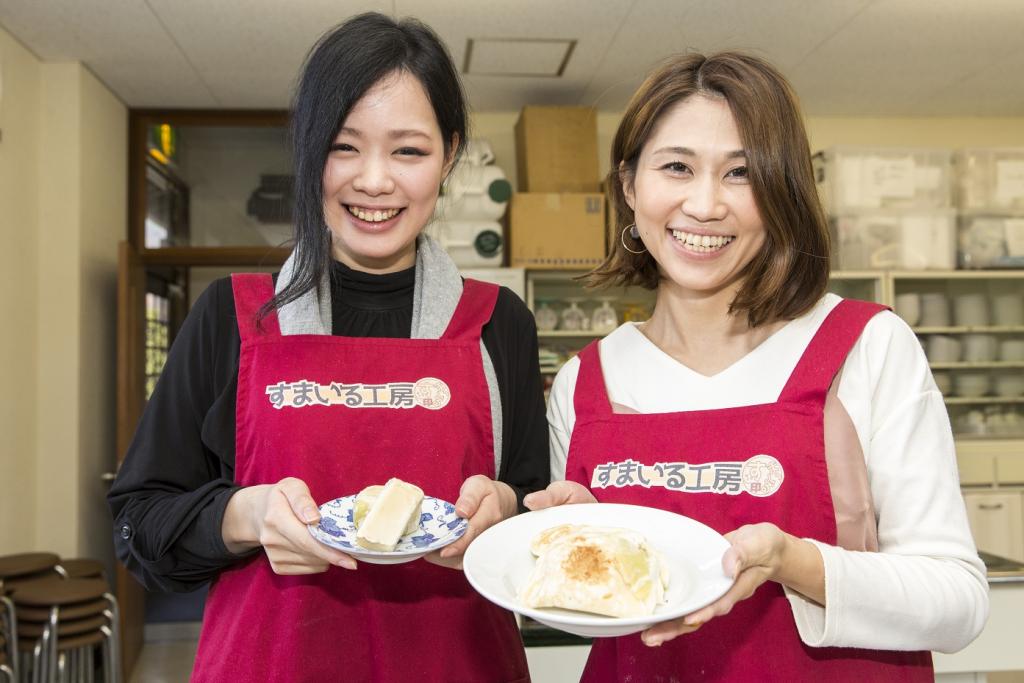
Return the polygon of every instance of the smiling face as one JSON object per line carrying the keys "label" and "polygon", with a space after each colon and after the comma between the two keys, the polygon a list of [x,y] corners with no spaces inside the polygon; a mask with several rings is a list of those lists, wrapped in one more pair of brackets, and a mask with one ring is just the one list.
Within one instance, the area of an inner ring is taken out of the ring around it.
{"label": "smiling face", "polygon": [[633,178],[624,180],[624,192],[645,246],[667,280],[663,285],[673,286],[688,294],[709,295],[726,290],[737,290],[741,285],[741,274],[763,247],[766,233],[747,174],[747,162],[739,132],[727,101],[723,98],[694,95],[676,104],[662,114],[641,151]]}
{"label": "smiling face", "polygon": [[441,131],[426,92],[417,77],[401,72],[378,81],[352,108],[335,138],[325,165],[323,177],[324,217],[332,235],[332,257],[353,268],[370,272],[391,272],[411,267],[415,264],[415,240],[432,215],[442,180],[448,168]]}

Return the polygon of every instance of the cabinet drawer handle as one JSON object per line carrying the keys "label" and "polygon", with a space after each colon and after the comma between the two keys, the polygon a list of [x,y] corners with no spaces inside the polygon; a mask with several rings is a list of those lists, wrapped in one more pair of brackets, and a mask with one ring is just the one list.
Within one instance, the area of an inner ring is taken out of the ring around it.
{"label": "cabinet drawer handle", "polygon": [[1003,503],[998,503],[994,504],[978,504],[979,509],[984,510],[999,510],[1003,508]]}

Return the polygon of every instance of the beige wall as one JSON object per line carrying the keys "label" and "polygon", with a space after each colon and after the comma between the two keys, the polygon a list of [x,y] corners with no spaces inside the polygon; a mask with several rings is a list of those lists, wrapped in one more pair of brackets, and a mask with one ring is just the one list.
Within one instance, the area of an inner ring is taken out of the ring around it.
{"label": "beige wall", "polygon": [[78,113],[80,82],[77,64],[44,64],[42,68],[40,118],[39,175],[36,200],[39,207],[38,239],[39,249],[34,282],[39,304],[36,335],[39,363],[37,374],[36,434],[36,482],[35,547],[64,554],[77,554],[77,524],[67,524],[72,514],[77,518],[77,504],[79,389],[80,287],[78,258],[81,191],[79,177],[81,131]]}
{"label": "beige wall", "polygon": [[[812,151],[835,145],[926,146],[954,148],[973,146],[1024,146],[1024,116],[997,118],[929,118],[925,117],[889,118],[808,117],[806,123]],[[490,139],[498,163],[515,187],[515,148],[513,130],[518,112],[489,112],[473,114],[471,135]],[[599,171],[602,177],[608,172],[611,143],[621,117],[619,113],[599,113],[597,123]]]}
{"label": "beige wall", "polygon": [[87,70],[78,63],[41,63],[0,28],[0,66],[3,70],[3,99],[0,103],[0,224],[5,246],[0,264],[5,332],[0,339],[0,382],[20,390],[0,393],[0,553],[47,549],[65,556],[88,556],[109,560],[112,542],[100,475],[114,465],[116,284],[117,243],[126,233],[126,173],[127,109]]}
{"label": "beige wall", "polygon": [[925,118],[870,118],[808,117],[806,124],[813,151],[836,145],[864,145],[911,146],[960,148],[974,146],[1024,146],[1024,117],[982,118],[975,117]]}
{"label": "beige wall", "polygon": [[38,211],[36,195],[38,173],[37,162],[40,132],[39,107],[41,92],[41,65],[33,55],[0,27],[0,78],[3,84],[0,100],[0,211],[0,297],[0,387],[4,388],[0,393],[0,552],[30,549],[35,545],[35,526],[33,522],[35,503],[36,408],[38,352],[36,270]]}
{"label": "beige wall", "polygon": [[117,286],[117,245],[127,235],[127,109],[90,71],[79,68],[81,93],[80,179],[79,318],[79,422],[78,426],[79,468],[77,480],[79,515],[83,522],[78,528],[78,553],[94,557],[112,556],[111,525],[105,499],[107,487],[101,480],[101,473],[114,470],[116,460],[115,397]]}

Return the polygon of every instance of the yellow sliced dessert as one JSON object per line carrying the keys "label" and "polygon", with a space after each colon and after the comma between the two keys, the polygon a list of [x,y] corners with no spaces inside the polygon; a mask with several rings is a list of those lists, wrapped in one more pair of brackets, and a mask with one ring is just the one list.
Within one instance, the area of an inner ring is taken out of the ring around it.
{"label": "yellow sliced dessert", "polygon": [[358,525],[356,541],[359,546],[372,550],[389,552],[394,550],[398,542],[414,524],[418,525],[420,509],[424,494],[420,488],[396,478],[392,478],[382,488]]}
{"label": "yellow sliced dessert", "polygon": [[[354,502],[353,513],[353,522],[356,529],[358,530],[369,511],[376,501],[384,489],[384,485],[372,485],[362,490],[357,496]],[[417,508],[415,514],[411,515],[402,536],[411,534],[419,528],[419,509]]]}

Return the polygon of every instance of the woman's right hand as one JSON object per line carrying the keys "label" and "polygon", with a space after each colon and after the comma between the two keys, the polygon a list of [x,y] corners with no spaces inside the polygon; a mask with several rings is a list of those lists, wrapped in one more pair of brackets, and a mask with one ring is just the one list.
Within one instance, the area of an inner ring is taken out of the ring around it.
{"label": "woman's right hand", "polygon": [[307,524],[317,524],[320,519],[318,508],[310,493],[307,485],[301,479],[288,477],[272,485],[260,485],[243,488],[232,496],[225,511],[222,533],[227,548],[236,554],[262,545],[275,573],[283,575],[298,575],[322,573],[331,565],[355,570],[357,565],[353,558],[314,539],[307,528]]}
{"label": "woman's right hand", "polygon": [[566,504],[589,503],[594,503],[598,502],[589,489],[577,482],[571,481],[554,481],[545,490],[533,492],[524,497],[523,503],[529,510],[538,510]]}

